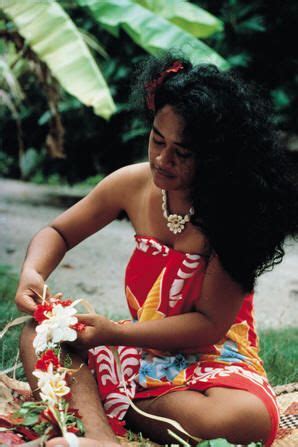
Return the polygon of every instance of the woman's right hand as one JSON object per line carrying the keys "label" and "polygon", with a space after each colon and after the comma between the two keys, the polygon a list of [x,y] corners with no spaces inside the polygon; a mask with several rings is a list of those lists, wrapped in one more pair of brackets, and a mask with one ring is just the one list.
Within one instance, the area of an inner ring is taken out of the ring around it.
{"label": "woman's right hand", "polygon": [[[15,300],[17,308],[21,311],[26,313],[33,314],[36,308],[37,304],[41,302],[41,300],[45,283],[44,280],[40,274],[34,270],[23,270],[18,287],[16,294]],[[47,291],[46,298],[49,298],[50,294],[48,290]]]}

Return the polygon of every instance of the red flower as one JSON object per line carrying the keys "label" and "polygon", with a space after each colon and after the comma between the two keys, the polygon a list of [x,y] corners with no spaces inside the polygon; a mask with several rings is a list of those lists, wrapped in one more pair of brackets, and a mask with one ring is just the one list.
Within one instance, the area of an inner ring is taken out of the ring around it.
{"label": "red flower", "polygon": [[53,351],[49,349],[44,353],[40,359],[36,362],[35,369],[38,369],[43,371],[47,371],[48,369],[49,364],[52,363],[55,368],[57,368],[60,366],[58,357],[55,355],[54,351]]}
{"label": "red flower", "polygon": [[72,301],[70,300],[58,300],[54,302],[56,303],[54,304],[60,304],[64,307],[70,306],[72,303]]}
{"label": "red flower", "polygon": [[37,307],[33,315],[34,319],[40,324],[41,323],[46,319],[48,319],[48,318],[45,314],[45,312],[51,312],[53,308],[53,304],[45,303],[46,304],[41,304],[37,305]]}
{"label": "red flower", "polygon": [[121,421],[116,418],[112,417],[107,417],[109,424],[116,435],[120,436],[124,436],[127,432],[126,428],[125,427],[125,421]]}
{"label": "red flower", "polygon": [[148,109],[154,111],[155,111],[155,96],[157,88],[158,88],[171,73],[176,73],[184,69],[184,68],[183,64],[179,61],[175,61],[172,66],[169,67],[163,71],[159,73],[158,77],[157,78],[150,81],[145,85],[145,88],[147,92],[147,96],[146,100]]}
{"label": "red flower", "polygon": [[40,415],[42,421],[44,418],[45,420],[50,422],[51,424],[55,426],[57,424],[57,420],[55,416],[50,409],[46,409],[42,411]]}
{"label": "red flower", "polygon": [[84,330],[86,326],[86,324],[78,322],[78,323],[75,324],[70,327],[78,332],[80,332]]}
{"label": "red flower", "polygon": [[72,397],[72,393],[70,392],[62,397],[65,398],[63,399],[70,400]]}
{"label": "red flower", "polygon": [[81,420],[81,416],[78,409],[76,408],[69,408],[68,411],[69,414],[71,414],[77,418],[80,418]]}
{"label": "red flower", "polygon": [[[40,437],[39,436],[39,435],[31,429],[28,427],[20,426],[17,428],[17,432],[18,432],[25,436],[29,441],[34,440]],[[16,444],[12,444],[10,445],[15,445]],[[25,444],[20,444],[23,445]],[[9,445],[11,444],[7,444]]]}
{"label": "red flower", "polygon": [[70,432],[75,433],[75,434],[81,431],[76,427],[73,425],[68,425],[67,427],[67,431]]}

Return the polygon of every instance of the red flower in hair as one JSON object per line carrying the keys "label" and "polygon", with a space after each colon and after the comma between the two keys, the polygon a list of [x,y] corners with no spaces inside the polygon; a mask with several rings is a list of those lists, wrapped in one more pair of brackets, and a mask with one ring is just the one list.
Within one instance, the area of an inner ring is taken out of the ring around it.
{"label": "red flower in hair", "polygon": [[172,66],[161,72],[157,78],[147,83],[145,86],[147,92],[147,96],[146,100],[148,109],[154,111],[155,109],[155,95],[157,87],[159,87],[164,81],[171,73],[176,73],[184,69],[184,68],[183,64],[179,61],[175,61]]}
{"label": "red flower in hair", "polygon": [[52,311],[53,307],[53,304],[46,303],[44,304],[39,304],[34,312],[33,316],[36,321],[40,324],[41,323],[46,319],[48,319],[48,318],[45,314],[45,312],[49,312]]}
{"label": "red flower in hair", "polygon": [[49,349],[44,353],[40,359],[36,362],[35,369],[38,369],[43,371],[47,371],[49,364],[52,363],[55,368],[58,368],[60,366],[58,357],[55,355],[54,351],[53,351]]}

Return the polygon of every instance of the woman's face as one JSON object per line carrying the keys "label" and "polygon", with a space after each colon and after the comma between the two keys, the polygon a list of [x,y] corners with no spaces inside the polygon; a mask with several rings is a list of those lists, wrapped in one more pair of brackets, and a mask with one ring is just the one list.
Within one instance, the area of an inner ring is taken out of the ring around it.
{"label": "woman's face", "polygon": [[171,106],[167,105],[157,112],[154,119],[152,128],[149,139],[149,148],[148,155],[154,183],[157,187],[168,190],[187,190],[192,182],[195,170],[193,154],[190,149],[188,149],[183,141],[183,136],[184,122],[181,116],[178,115]]}

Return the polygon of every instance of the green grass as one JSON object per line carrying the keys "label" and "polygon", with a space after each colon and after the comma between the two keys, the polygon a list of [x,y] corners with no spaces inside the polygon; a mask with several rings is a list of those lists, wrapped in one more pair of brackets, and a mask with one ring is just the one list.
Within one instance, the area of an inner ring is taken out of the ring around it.
{"label": "green grass", "polygon": [[[278,330],[274,330],[260,331],[259,336],[260,336],[261,356],[271,384],[272,386],[294,382],[298,382],[298,374],[297,361],[295,362],[296,348],[298,344],[298,329],[294,328],[285,328]],[[0,330],[4,327],[6,323],[20,315],[14,304],[14,298],[18,280],[16,275],[9,266],[0,265]],[[17,327],[9,330],[0,342],[0,371],[12,366],[15,361],[18,349],[18,343],[21,327]],[[23,372],[19,368],[17,376],[22,378]]]}
{"label": "green grass", "polygon": [[297,356],[298,334],[298,328],[283,328],[285,329],[260,331],[259,333],[260,341],[260,355],[264,362],[264,366],[268,376],[269,381],[273,387],[274,386],[294,382],[298,382],[298,367]]}
{"label": "green grass", "polygon": [[[18,282],[17,275],[13,272],[9,266],[0,265],[0,331],[10,321],[11,321],[22,314],[16,309],[14,302],[14,298]],[[21,328],[21,326],[9,329],[8,331],[0,341],[0,372],[14,365],[18,352],[18,345]],[[19,368],[17,371],[17,378],[24,378],[23,368]]]}

